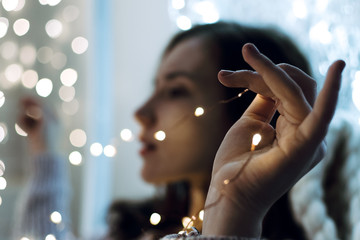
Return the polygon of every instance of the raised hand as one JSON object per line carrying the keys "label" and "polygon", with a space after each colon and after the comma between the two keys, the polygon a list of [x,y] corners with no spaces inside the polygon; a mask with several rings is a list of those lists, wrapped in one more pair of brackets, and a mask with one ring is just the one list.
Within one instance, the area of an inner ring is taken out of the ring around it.
{"label": "raised hand", "polygon": [[[219,72],[219,80],[227,87],[244,87],[258,93],[255,99],[240,119],[234,124],[225,137],[216,155],[213,170],[211,183],[205,207],[205,216],[203,230],[204,235],[233,235],[249,237],[258,237],[261,233],[261,223],[264,216],[273,203],[299,180],[306,173],[322,159],[324,150],[323,140],[336,107],[338,93],[340,88],[341,73],[345,65],[344,61],[336,61],[329,68],[324,86],[312,107],[316,92],[316,85],[313,79],[300,70],[292,66],[285,64],[276,65],[258,51],[254,45],[246,44],[243,48],[243,58],[255,71],[242,70],[234,72],[224,71]],[[257,133],[263,136],[260,143],[253,152],[251,146],[252,136]],[[277,109],[280,115],[276,123],[276,129],[272,128],[269,123]]]}

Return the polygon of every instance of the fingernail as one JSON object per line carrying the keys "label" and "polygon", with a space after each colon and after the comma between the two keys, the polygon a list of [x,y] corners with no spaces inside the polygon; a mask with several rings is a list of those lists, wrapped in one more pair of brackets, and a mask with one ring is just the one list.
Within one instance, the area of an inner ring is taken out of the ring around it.
{"label": "fingernail", "polygon": [[230,75],[234,73],[234,71],[230,70],[222,70],[218,73],[223,77],[225,77]]}

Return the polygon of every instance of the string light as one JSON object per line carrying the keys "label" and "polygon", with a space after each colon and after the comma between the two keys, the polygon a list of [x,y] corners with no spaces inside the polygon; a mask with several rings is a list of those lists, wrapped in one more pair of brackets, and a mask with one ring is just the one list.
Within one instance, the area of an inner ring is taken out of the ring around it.
{"label": "string light", "polygon": [[205,112],[204,108],[200,107],[197,107],[195,110],[194,115],[197,117],[202,116]]}
{"label": "string light", "polygon": [[46,240],[56,240],[56,237],[52,234],[50,234],[46,236],[45,239]]}
{"label": "string light", "polygon": [[158,225],[161,221],[161,215],[157,213],[152,213],[149,220],[152,225]]}
{"label": "string light", "polygon": [[115,147],[112,145],[106,145],[104,148],[104,155],[107,157],[113,157],[115,156],[117,152]]}
{"label": "string light", "polygon": [[154,135],[154,138],[159,141],[164,141],[166,137],[166,135],[164,131],[160,130],[161,131],[157,131]]}
{"label": "string light", "polygon": [[261,135],[257,133],[255,134],[254,135],[252,139],[251,151],[254,151],[256,146],[258,146],[259,142],[260,144],[261,139]]}
{"label": "string light", "polygon": [[129,142],[133,140],[133,134],[131,130],[129,129],[123,129],[122,131],[121,129],[120,135],[121,139],[126,142]]}
{"label": "string light", "polygon": [[74,151],[70,153],[69,156],[69,162],[73,165],[77,166],[81,164],[82,162],[82,157],[81,153],[77,151]]}
{"label": "string light", "polygon": [[50,218],[51,221],[56,224],[60,224],[62,222],[62,218],[61,214],[57,211],[55,211],[51,213]]}
{"label": "string light", "polygon": [[6,189],[7,186],[7,182],[5,178],[4,177],[0,177],[0,190],[2,190]]}

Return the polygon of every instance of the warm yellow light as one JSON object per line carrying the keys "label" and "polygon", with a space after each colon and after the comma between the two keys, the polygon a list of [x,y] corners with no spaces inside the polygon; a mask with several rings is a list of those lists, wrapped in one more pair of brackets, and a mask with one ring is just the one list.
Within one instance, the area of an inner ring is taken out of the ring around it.
{"label": "warm yellow light", "polygon": [[199,213],[199,218],[202,222],[204,219],[204,210],[201,210]]}
{"label": "warm yellow light", "polygon": [[128,142],[132,140],[133,138],[133,134],[131,130],[129,129],[123,129],[122,131],[121,129],[120,136],[123,141]]}
{"label": "warm yellow light", "polygon": [[90,147],[90,153],[94,156],[96,157],[101,155],[103,151],[103,148],[101,144],[99,143],[93,143]]}
{"label": "warm yellow light", "polygon": [[223,183],[226,185],[229,184],[230,180],[229,179],[225,179]]}
{"label": "warm yellow light", "polygon": [[115,147],[112,145],[106,145],[104,148],[104,155],[108,157],[113,157],[115,156],[117,152]]}
{"label": "warm yellow light", "polygon": [[150,217],[150,220],[149,220],[152,225],[158,225],[160,223],[161,219],[161,215],[157,213],[153,213]]}
{"label": "warm yellow light", "polygon": [[205,112],[205,110],[201,107],[197,107],[194,113],[195,116],[197,117],[202,116]]}
{"label": "warm yellow light", "polygon": [[87,136],[84,130],[80,129],[74,129],[70,134],[69,139],[72,145],[76,147],[82,147],[86,144],[87,138]]}
{"label": "warm yellow light", "polygon": [[154,135],[155,139],[159,141],[161,141],[165,140],[166,136],[165,132],[160,130],[161,131],[157,131]]}
{"label": "warm yellow light", "polygon": [[4,177],[0,177],[0,190],[4,190],[6,188],[7,184],[7,182],[5,178]]}
{"label": "warm yellow light", "polygon": [[254,135],[252,140],[251,151],[254,151],[256,146],[260,143],[261,139],[261,135],[257,133],[255,134]]}
{"label": "warm yellow light", "polygon": [[55,211],[51,213],[50,218],[50,219],[53,223],[58,224],[62,222],[62,217],[60,213],[56,211]]}
{"label": "warm yellow light", "polygon": [[82,37],[77,37],[72,41],[71,45],[73,52],[77,54],[81,54],[85,52],[88,48],[88,40],[86,38]]}
{"label": "warm yellow light", "polygon": [[28,135],[19,125],[15,123],[15,130],[17,133],[18,134],[21,136],[27,137],[26,136]]}
{"label": "warm yellow light", "polygon": [[50,95],[52,91],[53,87],[53,84],[51,80],[46,78],[43,78],[38,81],[36,85],[36,91],[38,95],[42,97],[46,97]]}
{"label": "warm yellow light", "polygon": [[189,229],[193,226],[193,222],[191,218],[187,217],[183,217],[182,219],[182,223],[183,227]]}
{"label": "warm yellow light", "polygon": [[70,153],[69,156],[69,161],[71,164],[76,166],[81,164],[82,162],[82,157],[81,153],[77,151],[74,151]]}

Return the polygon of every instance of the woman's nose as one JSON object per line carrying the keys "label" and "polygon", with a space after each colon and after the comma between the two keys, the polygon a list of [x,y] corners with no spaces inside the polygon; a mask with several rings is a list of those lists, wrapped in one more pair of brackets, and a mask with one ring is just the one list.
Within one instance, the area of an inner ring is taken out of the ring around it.
{"label": "woman's nose", "polygon": [[155,116],[153,108],[151,105],[151,101],[149,100],[138,109],[136,111],[134,115],[135,115],[135,119],[144,127],[148,127],[152,125],[155,121]]}

